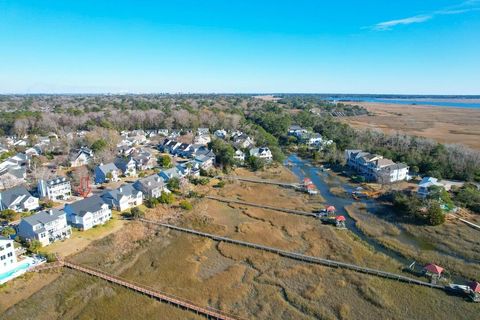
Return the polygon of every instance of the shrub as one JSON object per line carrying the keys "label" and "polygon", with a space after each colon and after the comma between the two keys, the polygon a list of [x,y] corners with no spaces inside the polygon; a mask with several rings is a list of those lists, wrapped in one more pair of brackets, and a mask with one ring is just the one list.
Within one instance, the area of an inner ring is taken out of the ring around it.
{"label": "shrub", "polygon": [[158,199],[159,202],[165,204],[172,204],[175,200],[175,196],[171,193],[162,192],[160,197]]}
{"label": "shrub", "polygon": [[172,191],[179,190],[180,188],[180,180],[177,178],[170,178],[167,184],[167,188]]}
{"label": "shrub", "polygon": [[9,209],[5,209],[5,210],[0,211],[0,218],[5,220],[12,221],[14,220],[16,216],[16,212],[13,210]]}
{"label": "shrub", "polygon": [[215,183],[214,188],[223,188],[225,185],[226,184],[225,181],[222,180],[220,181],[216,184]]}
{"label": "shrub", "polygon": [[144,212],[137,207],[133,207],[130,212],[130,216],[135,219],[143,218],[144,216]]}
{"label": "shrub", "polygon": [[187,200],[182,200],[180,203],[180,207],[185,210],[192,210],[193,208],[192,204]]}
{"label": "shrub", "polygon": [[38,253],[42,246],[41,242],[37,240],[33,240],[28,243],[28,245],[27,250],[31,253]]}

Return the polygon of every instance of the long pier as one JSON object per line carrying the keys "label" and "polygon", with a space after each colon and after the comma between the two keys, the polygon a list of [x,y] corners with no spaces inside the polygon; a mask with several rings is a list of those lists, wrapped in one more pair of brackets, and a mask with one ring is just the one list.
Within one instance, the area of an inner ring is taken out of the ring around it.
{"label": "long pier", "polygon": [[211,308],[206,308],[198,306],[192,302],[184,299],[175,297],[170,294],[163,293],[157,290],[141,284],[137,284],[129,280],[126,280],[116,276],[91,268],[72,263],[68,261],[58,260],[57,262],[45,264],[31,270],[36,272],[49,269],[61,267],[65,267],[82,272],[95,277],[100,278],[109,282],[116,284],[158,300],[183,309],[190,311],[207,318],[207,319],[224,320],[234,320],[239,319],[218,310]]}
{"label": "long pier", "polygon": [[207,233],[191,229],[176,226],[155,221],[146,219],[137,219],[143,222],[152,224],[178,231],[203,237],[209,238],[213,240],[228,243],[239,245],[277,254],[281,256],[299,261],[326,266],[334,268],[340,268],[388,279],[399,281],[411,284],[444,290],[443,286],[438,285],[401,275],[380,270],[359,266],[344,262],[332,260],[310,256],[294,252],[291,252],[263,245],[225,237]]}
{"label": "long pier", "polygon": [[208,199],[226,203],[231,203],[248,206],[277,211],[288,213],[305,216],[316,217],[316,215],[310,212],[308,212],[292,209],[282,208],[266,205],[243,201],[239,200],[223,198],[219,197],[211,196],[205,196],[206,199]]}

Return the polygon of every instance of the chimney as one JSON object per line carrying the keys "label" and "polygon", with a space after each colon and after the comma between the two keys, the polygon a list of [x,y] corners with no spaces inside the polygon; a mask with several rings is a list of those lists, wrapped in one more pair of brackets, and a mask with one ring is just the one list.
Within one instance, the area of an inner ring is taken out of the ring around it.
{"label": "chimney", "polygon": [[119,189],[119,192],[123,192],[123,188],[121,186]]}
{"label": "chimney", "polygon": [[150,186],[151,186],[151,181],[148,181],[147,185]]}
{"label": "chimney", "polygon": [[53,211],[51,208],[48,212],[49,215],[53,215]]}

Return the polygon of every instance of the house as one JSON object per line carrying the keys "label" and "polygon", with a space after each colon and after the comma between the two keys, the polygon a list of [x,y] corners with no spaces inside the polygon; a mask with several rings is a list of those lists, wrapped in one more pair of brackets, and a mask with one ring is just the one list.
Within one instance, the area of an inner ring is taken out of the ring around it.
{"label": "house", "polygon": [[144,198],[159,198],[162,192],[170,192],[166,187],[165,181],[158,174],[154,174],[145,178],[137,180],[133,185],[134,189],[141,191],[143,194]]}
{"label": "house", "polygon": [[3,170],[9,167],[23,167],[28,165],[29,163],[29,159],[27,155],[22,153],[17,153],[17,154],[4,160],[0,165],[0,170]]}
{"label": "house", "polygon": [[120,181],[119,177],[122,173],[122,171],[113,163],[108,163],[106,164],[101,164],[94,169],[95,181],[96,184],[99,184],[112,181],[113,182]]}
{"label": "house", "polygon": [[179,156],[182,156],[188,153],[189,148],[190,150],[191,144],[186,143],[182,143],[177,147],[176,147],[172,154]]}
{"label": "house", "polygon": [[[7,272],[11,270],[13,266],[17,263],[17,260],[14,247],[14,241],[8,238],[1,236],[0,237],[0,275],[2,275]],[[0,279],[0,281],[2,280],[4,279]]]}
{"label": "house", "polygon": [[221,139],[225,139],[227,137],[227,133],[226,130],[222,129],[221,129],[214,131],[214,136],[217,138]]}
{"label": "house", "polygon": [[243,133],[240,135],[236,135],[232,137],[233,139],[233,144],[235,148],[240,149],[246,149],[254,146],[254,141],[247,135]]}
{"label": "house", "polygon": [[157,134],[158,132],[158,135],[164,136],[168,136],[169,134],[169,130],[167,129],[158,129]]}
{"label": "house", "polygon": [[42,246],[46,246],[58,240],[63,240],[69,238],[71,234],[71,228],[67,223],[66,214],[64,210],[54,209],[50,209],[45,211],[41,211],[37,213],[22,219],[17,228],[17,235],[23,240],[29,241],[36,240],[41,242]]}
{"label": "house", "polygon": [[290,136],[294,136],[299,138],[303,135],[308,133],[308,131],[297,125],[292,125],[288,130],[288,135]]}
{"label": "house", "polygon": [[186,170],[180,167],[182,166],[178,165],[174,167],[166,170],[162,170],[159,174],[160,177],[166,182],[173,178],[183,179],[186,175],[186,173],[185,175]]}
{"label": "house", "polygon": [[212,157],[207,155],[199,155],[195,157],[194,160],[198,165],[201,169],[207,170],[213,167],[214,165],[215,160],[215,156]]}
{"label": "house", "polygon": [[243,163],[245,160],[245,154],[242,150],[238,149],[237,149],[234,154],[233,158],[240,163]]}
{"label": "house", "polygon": [[10,209],[19,212],[33,211],[39,208],[39,203],[38,198],[32,196],[23,185],[8,189],[4,191],[0,192],[0,210]]}
{"label": "house", "polygon": [[194,140],[194,144],[197,144],[206,145],[211,142],[211,138],[210,135],[206,134],[202,135],[199,135],[195,136]]}
{"label": "house", "polygon": [[121,157],[122,158],[116,158],[114,162],[115,166],[122,171],[123,175],[129,177],[133,177],[137,176],[136,165],[136,163],[132,156],[130,156],[125,158]]}
{"label": "house", "polygon": [[440,188],[445,188],[445,184],[441,183],[437,178],[431,177],[425,177],[419,182],[417,193],[419,197],[426,198],[429,194],[430,190],[429,189],[433,186],[442,187]]}
{"label": "house", "polygon": [[181,144],[175,140],[167,139],[165,139],[162,145],[159,145],[159,150],[162,152],[173,154],[175,151]]}
{"label": "house", "polygon": [[88,164],[93,160],[94,156],[93,151],[90,149],[86,147],[81,147],[74,152],[71,157],[70,163],[71,167],[78,167],[83,166]]}
{"label": "house", "polygon": [[254,148],[249,151],[251,157],[252,156],[253,157],[262,159],[268,162],[272,161],[273,158],[270,149],[267,147],[262,147],[258,148]]}
{"label": "house", "polygon": [[93,196],[77,201],[71,204],[66,204],[64,208],[67,218],[68,223],[73,226],[82,230],[87,230],[97,225],[103,224],[112,217],[112,212],[108,204],[98,195]]}
{"label": "house", "polygon": [[25,150],[25,154],[29,157],[38,156],[42,154],[42,150],[40,146],[34,146]]}
{"label": "house", "polygon": [[114,190],[108,191],[101,195],[102,199],[113,208],[119,211],[123,211],[142,204],[143,202],[143,192],[134,188],[132,184],[126,184]]}
{"label": "house", "polygon": [[209,135],[209,128],[198,128],[197,131],[197,135],[200,136],[205,135]]}
{"label": "house", "polygon": [[41,198],[46,198],[52,200],[65,200],[70,198],[72,194],[71,184],[69,180],[64,177],[56,177],[47,181],[42,179],[38,181],[37,187],[38,193]]}
{"label": "house", "polygon": [[309,146],[321,146],[323,141],[323,140],[322,136],[318,133],[311,133],[306,140],[306,144]]}
{"label": "house", "polygon": [[136,169],[141,171],[153,169],[156,165],[156,163],[157,163],[155,158],[153,158],[151,153],[145,150],[141,150],[141,151],[133,155],[133,160],[135,161],[136,165]]}
{"label": "house", "polygon": [[383,156],[369,153],[361,150],[345,150],[345,156],[347,165],[361,175],[368,181],[377,181],[381,183],[391,183],[408,179],[409,166],[401,163],[396,163],[389,159],[384,159]]}
{"label": "house", "polygon": [[8,167],[2,170],[0,170],[0,189],[6,189],[11,188],[24,183],[26,182],[26,169],[25,167],[15,166],[11,166],[13,167]]}
{"label": "house", "polygon": [[135,146],[124,144],[119,146],[117,144],[117,151],[120,156],[128,156],[133,154],[136,150]]}

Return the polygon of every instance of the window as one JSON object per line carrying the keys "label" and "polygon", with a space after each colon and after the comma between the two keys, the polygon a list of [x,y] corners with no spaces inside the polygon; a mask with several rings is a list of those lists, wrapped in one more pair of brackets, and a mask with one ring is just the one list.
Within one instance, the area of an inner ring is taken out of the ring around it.
{"label": "window", "polygon": [[7,255],[7,257],[9,257],[13,256],[13,253],[11,252],[10,251]]}
{"label": "window", "polygon": [[6,248],[10,248],[11,247],[11,243],[7,243],[6,246]]}
{"label": "window", "polygon": [[0,258],[0,260],[5,260],[6,259],[5,255],[2,255]]}

